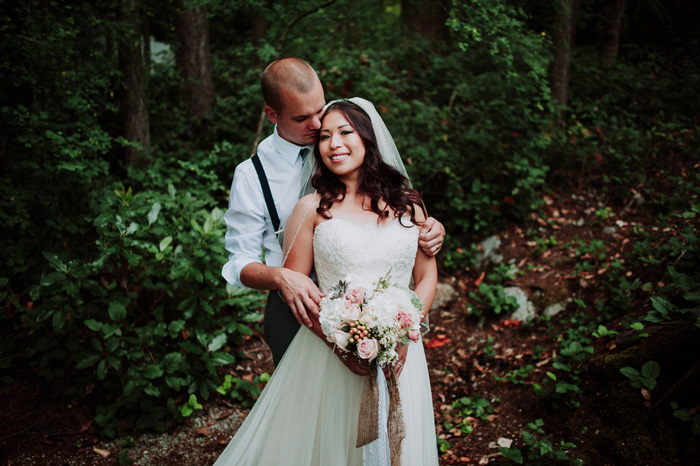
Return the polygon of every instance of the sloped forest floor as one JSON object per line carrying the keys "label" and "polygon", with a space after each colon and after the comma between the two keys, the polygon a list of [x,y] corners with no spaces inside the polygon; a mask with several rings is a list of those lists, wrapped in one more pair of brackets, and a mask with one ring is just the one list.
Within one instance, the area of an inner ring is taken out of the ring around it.
{"label": "sloped forest floor", "polygon": [[[617,206],[601,191],[572,189],[548,194],[543,215],[534,215],[523,224],[511,224],[500,232],[502,263],[515,265],[520,272],[502,285],[520,287],[527,295],[539,317],[547,306],[562,302],[565,308],[554,316],[519,323],[502,314],[482,318],[467,311],[479,283],[488,280],[489,269],[441,270],[441,281],[455,287],[456,296],[431,313],[431,330],[425,337],[442,465],[501,464],[504,460],[497,446],[518,446],[527,462],[527,452],[537,451],[529,464],[569,464],[548,459],[549,453],[561,450],[571,459],[581,459],[586,465],[700,465],[700,443],[687,424],[674,417],[668,403],[692,388],[696,405],[700,376],[692,367],[700,351],[697,328],[679,323],[646,327],[650,337],[640,339],[628,324],[642,319],[651,306],[649,293],[637,288],[624,296],[629,306],[622,312],[609,314],[602,334],[580,344],[592,350],[568,368],[554,368],[561,342],[573,321],[584,322],[600,313],[595,303],[612,300],[603,285],[613,273],[657,287],[665,278],[665,266],[612,267],[616,258],[623,264],[638,238],[638,225],[655,225],[656,213],[645,203],[635,202],[632,194]],[[0,393],[0,465],[212,465],[248,411],[246,407],[219,396],[204,404],[204,409],[162,434],[137,432],[116,440],[101,440],[95,432],[92,408],[61,396],[59,386],[48,392],[20,370],[14,385]],[[262,340],[260,324],[240,349],[247,356],[229,369],[236,376],[251,380],[256,375],[273,370],[270,354]],[[654,354],[663,370],[657,388],[650,390],[635,389],[619,370],[624,365],[639,369],[649,358]],[[538,394],[535,387],[552,388],[554,379],[566,380],[574,394]],[[536,437],[528,437],[533,448],[527,449],[523,429]],[[602,241],[596,249],[590,248],[591,240]],[[591,265],[588,271],[576,266],[584,262]]]}

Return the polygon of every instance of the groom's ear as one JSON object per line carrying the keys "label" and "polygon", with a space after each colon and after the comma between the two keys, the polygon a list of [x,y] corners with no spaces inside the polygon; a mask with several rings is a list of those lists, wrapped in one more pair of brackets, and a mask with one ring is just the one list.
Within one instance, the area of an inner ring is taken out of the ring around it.
{"label": "groom's ear", "polygon": [[264,108],[264,111],[269,121],[273,124],[277,124],[278,122],[279,116],[277,112],[271,107],[266,105]]}

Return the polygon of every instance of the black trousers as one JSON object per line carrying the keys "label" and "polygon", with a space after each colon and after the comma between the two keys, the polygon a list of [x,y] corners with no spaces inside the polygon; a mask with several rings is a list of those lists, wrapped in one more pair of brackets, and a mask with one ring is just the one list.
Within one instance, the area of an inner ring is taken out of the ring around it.
{"label": "black trousers", "polygon": [[287,304],[276,290],[272,290],[269,294],[265,310],[263,325],[265,339],[272,352],[274,364],[276,367],[296,334],[300,326]]}

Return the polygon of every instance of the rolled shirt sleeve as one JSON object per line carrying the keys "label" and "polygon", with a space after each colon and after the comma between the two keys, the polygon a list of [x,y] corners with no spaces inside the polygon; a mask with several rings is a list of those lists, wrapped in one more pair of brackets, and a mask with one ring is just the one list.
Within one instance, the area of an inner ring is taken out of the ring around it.
{"label": "rolled shirt sleeve", "polygon": [[270,266],[280,266],[282,261],[282,252],[272,227],[262,193],[260,182],[251,161],[247,160],[236,168],[230,192],[228,209],[224,216],[227,229],[225,237],[225,246],[229,254],[229,260],[223,265],[222,274],[226,281],[236,286],[245,286],[241,283],[240,274],[244,267],[253,262],[263,263],[263,257],[261,245],[265,247],[265,263]]}

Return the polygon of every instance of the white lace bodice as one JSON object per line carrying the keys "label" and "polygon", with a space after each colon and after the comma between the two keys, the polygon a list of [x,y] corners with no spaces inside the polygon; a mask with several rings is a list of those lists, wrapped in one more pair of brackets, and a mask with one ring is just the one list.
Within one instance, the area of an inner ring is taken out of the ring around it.
{"label": "white lace bodice", "polygon": [[[341,279],[347,279],[354,283],[369,285],[385,275],[391,270],[391,282],[403,286],[409,286],[417,249],[418,227],[405,228],[397,219],[381,225],[359,225],[342,218],[334,218],[323,222],[316,227],[313,240],[314,264],[319,283],[319,287],[324,293]],[[404,224],[409,224],[410,220],[403,220]]]}

